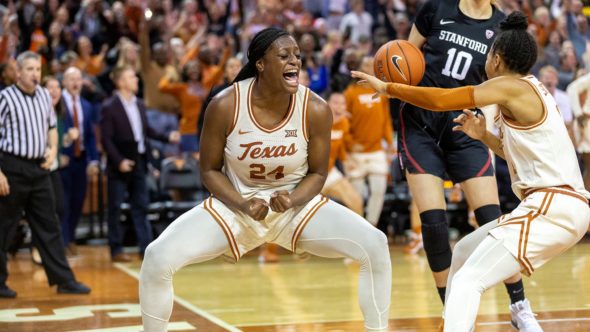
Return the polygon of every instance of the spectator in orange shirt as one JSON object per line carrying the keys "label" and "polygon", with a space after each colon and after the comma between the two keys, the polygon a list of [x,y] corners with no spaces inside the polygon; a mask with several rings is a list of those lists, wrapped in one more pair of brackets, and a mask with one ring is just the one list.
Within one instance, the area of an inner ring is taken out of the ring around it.
{"label": "spectator in orange shirt", "polygon": [[180,104],[180,110],[181,116],[179,126],[179,130],[181,134],[181,139],[180,146],[181,152],[198,152],[197,121],[203,103],[209,92],[210,86],[208,89],[201,81],[201,68],[199,62],[195,61],[191,61],[182,68],[182,77],[180,82],[173,82],[171,78],[171,73],[167,73],[160,81],[159,86],[160,91],[166,93],[170,94],[177,98]]}
{"label": "spectator in orange shirt", "polygon": [[43,29],[43,25],[44,19],[42,11],[36,11],[33,17],[33,21],[34,27],[32,30],[30,37],[30,41],[29,50],[35,52],[39,52],[48,45],[48,40]]}
{"label": "spectator in orange shirt", "polygon": [[[349,157],[356,165],[355,169],[347,169],[346,173],[352,184],[362,196],[366,189],[365,181],[368,180],[368,197],[365,217],[372,225],[377,225],[383,206],[390,161],[383,146],[385,140],[388,152],[393,152],[393,132],[389,110],[389,101],[381,96],[376,99],[372,98],[376,91],[367,86],[351,83],[344,93],[347,104],[347,109],[351,114],[350,127],[351,139],[347,144],[347,149],[350,153]],[[364,57],[361,63],[360,71],[373,73],[373,57]]]}
{"label": "spectator in orange shirt", "polygon": [[331,140],[329,166],[329,172],[322,190],[322,194],[333,198],[342,203],[350,209],[360,215],[363,215],[363,201],[361,196],[335,165],[337,159],[347,165],[346,168],[351,170],[355,168],[354,162],[347,157],[345,142],[350,139],[350,126],[347,118],[346,103],[346,97],[340,92],[332,92],[328,99],[328,104],[332,110],[333,118],[333,124],[331,132]]}
{"label": "spectator in orange shirt", "polygon": [[[225,44],[223,48],[223,52],[218,63],[216,65],[216,54],[215,50],[219,47],[212,47],[206,44],[202,46],[197,44],[197,45],[188,48],[188,50],[180,60],[179,65],[180,67],[184,67],[189,61],[198,59],[201,66],[202,79],[200,80],[210,82],[214,86],[222,83],[223,73],[223,69],[228,60],[231,56],[234,49],[235,42],[231,36],[226,36],[224,39]],[[215,40],[218,36],[209,36],[212,37],[210,41]]]}
{"label": "spectator in orange shirt", "polygon": [[78,59],[76,62],[76,67],[86,74],[93,76],[97,76],[102,72],[103,68],[103,61],[105,56],[108,49],[108,45],[103,45],[100,53],[96,55],[92,55],[92,46],[91,42],[89,38],[85,36],[80,36],[77,41],[77,45]]}
{"label": "spectator in orange shirt", "polygon": [[181,82],[173,82],[171,74],[167,73],[160,81],[159,86],[160,91],[170,94],[176,97],[180,104],[180,110],[181,116],[179,125],[179,129],[181,136],[180,148],[182,152],[190,152],[194,153],[198,152],[198,133],[197,128],[198,120],[202,105],[209,93],[212,87],[216,85],[222,80],[224,72],[223,69],[233,47],[231,39],[226,39],[226,46],[222,61],[217,65],[213,65],[210,61],[209,72],[205,73],[201,61],[191,60],[182,67]]}

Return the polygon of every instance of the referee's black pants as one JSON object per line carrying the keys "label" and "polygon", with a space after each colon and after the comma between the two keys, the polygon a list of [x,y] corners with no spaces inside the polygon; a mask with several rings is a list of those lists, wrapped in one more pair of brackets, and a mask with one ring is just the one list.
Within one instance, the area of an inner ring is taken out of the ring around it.
{"label": "referee's black pants", "polygon": [[6,196],[0,196],[0,249],[0,285],[5,284],[8,276],[7,263],[7,248],[15,233],[16,228],[25,210],[35,243],[38,247],[46,274],[50,285],[61,284],[76,279],[66,259],[59,222],[56,213],[52,185],[49,171],[41,168],[39,161],[32,161],[4,154],[0,158],[0,168],[7,178],[10,188],[10,193]]}

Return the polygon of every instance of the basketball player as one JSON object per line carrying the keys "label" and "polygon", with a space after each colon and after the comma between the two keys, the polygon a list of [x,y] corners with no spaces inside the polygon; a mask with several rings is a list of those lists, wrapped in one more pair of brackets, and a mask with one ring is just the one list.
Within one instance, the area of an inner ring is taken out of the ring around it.
{"label": "basketball player", "polygon": [[[401,153],[401,160],[413,198],[420,214],[424,248],[440,297],[444,303],[445,289],[452,255],[449,240],[443,181],[447,176],[455,183],[460,183],[469,206],[473,209],[477,223],[482,225],[498,218],[501,214],[491,155],[485,145],[459,132],[452,132],[452,120],[461,114],[460,110],[449,113],[435,113],[428,109],[406,104],[400,111],[400,141],[398,145]],[[451,88],[482,83],[484,77],[484,67],[487,54],[495,37],[497,24],[506,16],[488,1],[472,0],[431,0],[422,5],[410,33],[409,41],[423,51],[427,66],[421,86]],[[506,286],[512,305],[525,300],[524,289],[520,274],[506,281]]]}
{"label": "basketball player", "polygon": [[[554,257],[571,247],[583,237],[590,221],[589,192],[585,190],[574,148],[553,97],[536,77],[527,74],[536,60],[537,51],[534,39],[527,31],[527,17],[520,12],[514,12],[500,25],[501,31],[488,54],[485,69],[490,80],[479,85],[449,89],[427,88],[385,83],[372,76],[356,72],[352,76],[366,80],[379,92],[421,107],[441,112],[497,104],[500,111],[495,119],[500,131],[498,138],[486,129],[485,118],[480,114],[467,110],[453,121],[458,124],[452,131],[462,132],[474,139],[483,142],[508,163],[514,192],[522,201],[514,211],[479,228],[456,245],[448,284],[444,331],[471,331],[478,311],[481,294],[492,286],[521,271],[528,275]],[[535,321],[531,315],[528,320]]]}
{"label": "basketball player", "polygon": [[346,99],[342,93],[338,92],[332,92],[328,98],[328,105],[332,111],[333,123],[331,133],[330,158],[327,178],[321,193],[337,200],[359,215],[363,216],[363,200],[360,193],[356,190],[348,180],[335,165],[336,159],[348,165],[344,168],[352,170],[358,166],[347,156],[346,147],[346,141],[350,140],[350,125],[347,118]]}
{"label": "basketball player", "polygon": [[584,170],[583,177],[586,189],[590,189],[590,122],[587,120],[590,119],[590,98],[588,98],[588,93],[590,90],[590,72],[577,79],[568,85],[567,91],[574,115],[576,120],[572,127],[575,134],[577,146],[577,150],[581,155],[584,165]]}
{"label": "basketball player", "polygon": [[165,331],[173,306],[172,276],[185,265],[206,261],[225,254],[237,261],[242,255],[266,242],[276,243],[289,250],[309,253],[325,257],[348,257],[360,262],[359,299],[367,331],[387,331],[391,290],[391,266],[386,236],[355,213],[319,194],[328,172],[328,162],[332,119],[330,110],[325,101],[298,83],[298,76],[301,66],[300,51],[294,39],[284,30],[269,28],[257,33],[248,48],[248,62],[236,78],[236,82],[215,97],[206,111],[204,127],[202,134],[201,169],[203,180],[212,196],[174,221],[147,249],[140,274],[140,300],[145,332]]}
{"label": "basketball player", "polygon": [[[352,169],[346,169],[346,175],[359,194],[363,195],[368,190],[368,194],[365,218],[373,225],[377,225],[382,211],[384,199],[387,187],[387,179],[389,172],[389,162],[387,152],[393,151],[393,135],[389,107],[389,101],[384,97],[372,99],[373,92],[371,88],[351,83],[344,92],[347,103],[347,111],[351,113],[350,124],[351,142],[347,143],[349,152],[349,157],[356,167]],[[373,57],[364,57],[361,62],[360,69],[364,72],[373,72]],[[383,140],[387,145],[387,149],[383,149]],[[368,186],[364,183],[368,181]]]}

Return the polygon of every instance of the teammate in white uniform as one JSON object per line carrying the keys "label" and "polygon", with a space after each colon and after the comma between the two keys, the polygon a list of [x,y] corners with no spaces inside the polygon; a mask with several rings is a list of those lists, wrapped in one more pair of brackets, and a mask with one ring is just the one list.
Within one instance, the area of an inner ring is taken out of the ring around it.
{"label": "teammate in white uniform", "polygon": [[264,243],[275,243],[293,251],[306,252],[325,257],[348,257],[360,262],[359,299],[367,331],[387,331],[391,286],[391,264],[386,236],[352,211],[319,195],[327,175],[332,119],[330,110],[325,101],[298,83],[298,76],[301,66],[300,51],[294,39],[285,31],[269,27],[257,34],[248,48],[248,63],[236,78],[236,83],[219,94],[208,107],[201,142],[201,170],[203,179],[212,196],[174,221],[147,249],[140,274],[140,301],[145,332],[165,331],[173,306],[172,276],[185,265],[206,261],[225,254],[238,261],[242,255]]}
{"label": "teammate in white uniform", "polygon": [[[497,37],[486,60],[486,72],[489,80],[477,86],[469,86],[453,89],[422,88],[384,82],[363,73],[353,73],[353,76],[364,79],[379,92],[425,108],[441,111],[498,104],[501,109],[496,121],[500,127],[500,138],[487,131],[484,118],[469,110],[455,120],[459,125],[453,128],[483,142],[497,154],[507,160],[511,172],[513,192],[523,201],[515,210],[483,226],[460,241],[455,248],[447,286],[444,331],[472,331],[479,305],[481,294],[487,289],[520,271],[530,276],[532,272],[579,241],[585,233],[590,219],[589,194],[584,187],[574,148],[553,97],[535,77],[526,75],[536,60],[536,42],[527,32],[527,18],[520,12],[513,12],[500,26],[501,32]],[[519,317],[530,320],[535,317]]]}
{"label": "teammate in white uniform", "polygon": [[590,94],[590,73],[588,73],[575,80],[567,86],[567,91],[575,120],[573,124],[573,131],[577,146],[577,151],[581,154],[585,167],[583,176],[586,188],[590,188],[590,104]]}

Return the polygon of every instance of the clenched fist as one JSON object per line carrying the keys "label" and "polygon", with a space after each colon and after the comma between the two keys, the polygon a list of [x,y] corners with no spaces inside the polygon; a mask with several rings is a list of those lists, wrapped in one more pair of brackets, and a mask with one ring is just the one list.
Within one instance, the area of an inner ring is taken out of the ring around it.
{"label": "clenched fist", "polygon": [[280,191],[274,192],[271,196],[270,203],[270,207],[272,211],[281,213],[286,211],[292,207],[292,203],[290,198],[290,194],[288,191],[282,190],[284,191]]}
{"label": "clenched fist", "polygon": [[244,213],[246,214],[255,220],[259,221],[265,219],[269,211],[269,206],[267,202],[261,199],[257,198],[251,198],[250,200],[246,201],[240,209]]}

